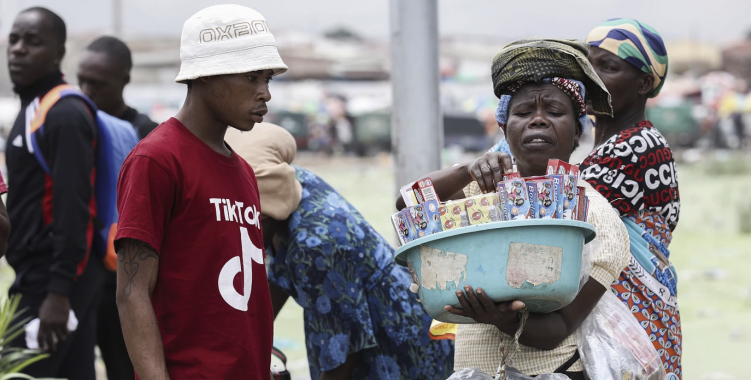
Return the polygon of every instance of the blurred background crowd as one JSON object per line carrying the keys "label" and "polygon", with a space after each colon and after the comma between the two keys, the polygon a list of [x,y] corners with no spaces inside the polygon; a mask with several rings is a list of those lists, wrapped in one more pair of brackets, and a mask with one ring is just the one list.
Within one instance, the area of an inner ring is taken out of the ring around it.
{"label": "blurred background crowd", "polygon": [[[325,154],[371,156],[391,149],[389,114],[392,94],[389,82],[388,8],[386,2],[352,9],[352,15],[303,12],[318,20],[296,20],[277,5],[268,6],[281,55],[291,68],[289,72],[275,79],[269,120],[287,128],[297,139],[300,150]],[[668,138],[673,148],[701,148],[742,149],[751,133],[751,96],[751,28],[732,18],[749,6],[740,2],[724,1],[712,15],[713,23],[706,23],[700,8],[670,9],[670,13],[646,15],[632,4],[624,11],[635,12],[664,32],[671,66],[664,89],[649,105],[648,116]],[[545,29],[520,26],[505,17],[514,15],[514,9],[478,0],[476,6],[465,8],[450,3],[442,4],[440,49],[441,93],[446,147],[453,147],[468,151],[482,151],[499,138],[493,114],[497,101],[489,86],[490,60],[506,43],[519,37],[541,35],[552,37],[583,38],[587,30],[562,23],[558,25],[547,23]],[[156,121],[162,121],[174,114],[184,99],[184,89],[172,80],[179,67],[179,19],[171,15],[172,24],[154,18],[166,1],[149,8],[152,2],[115,0],[110,2],[81,1],[67,8],[62,1],[48,1],[48,5],[70,20],[70,36],[63,68],[67,73],[75,73],[79,56],[87,44],[104,33],[113,34],[125,40],[133,52],[131,83],[126,89],[126,101]],[[18,103],[14,98],[7,70],[0,71],[0,130],[6,135],[17,113]],[[36,1],[2,0],[0,23],[2,47],[13,14]],[[624,12],[615,4],[610,11],[598,5],[587,12],[587,17],[599,20]],[[498,16],[493,25],[472,24],[473,17],[488,17],[479,14],[481,9],[489,9]],[[187,13],[208,2],[194,0],[180,3],[180,9],[164,9],[171,13]],[[365,27],[376,23],[371,19],[381,19],[382,23],[376,30]],[[65,79],[76,84],[75,74]],[[322,10],[328,6],[303,6]],[[81,17],[86,13],[98,17]]]}
{"label": "blurred background crowd", "polygon": [[[684,337],[684,375],[687,380],[726,380],[751,378],[745,359],[751,348],[751,278],[746,273],[751,264],[751,204],[746,193],[751,181],[751,26],[751,1],[720,0],[709,3],[695,0],[631,1],[541,1],[516,3],[479,0],[459,1],[439,1],[441,104],[444,115],[444,166],[474,158],[502,137],[493,115],[497,102],[490,81],[490,60],[507,43],[521,37],[536,36],[583,39],[591,26],[613,17],[635,17],[662,31],[671,64],[663,90],[648,103],[647,117],[666,137],[676,154],[683,201],[681,226],[676,230],[671,250],[680,279]],[[263,13],[274,31],[278,49],[290,71],[273,79],[267,120],[292,132],[300,152],[296,163],[320,175],[355,205],[380,233],[396,241],[388,218],[393,206],[395,185],[391,155],[389,9],[387,1],[358,3],[336,0],[291,0],[280,2],[238,1]],[[158,123],[174,115],[185,100],[185,86],[173,83],[179,68],[179,33],[184,19],[213,2],[206,0],[33,0],[0,0],[0,49],[6,50],[8,30],[16,13],[33,5],[45,6],[63,16],[69,28],[67,50],[63,66],[67,81],[75,85],[80,52],[95,38],[111,34],[123,39],[134,53],[130,84],[125,88],[125,101]],[[276,329],[275,345],[288,352],[293,379],[308,379],[302,323],[302,310],[290,301],[275,322],[300,328]],[[21,106],[8,76],[5,53],[0,58],[0,150]],[[4,293],[14,273],[0,261],[0,294]],[[592,136],[586,136],[578,155],[580,160],[592,147]],[[0,171],[6,175],[4,161],[0,156]]]}

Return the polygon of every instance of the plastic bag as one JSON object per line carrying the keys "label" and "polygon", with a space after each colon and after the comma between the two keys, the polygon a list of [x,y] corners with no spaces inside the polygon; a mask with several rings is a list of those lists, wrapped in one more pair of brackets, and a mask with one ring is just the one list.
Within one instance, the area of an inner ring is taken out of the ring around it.
{"label": "plastic bag", "polygon": [[582,363],[588,379],[595,380],[629,379],[634,380],[665,380],[666,374],[659,356],[648,336],[626,306],[611,291],[607,290],[592,312],[581,325],[578,331],[578,345]]}
{"label": "plastic bag", "polygon": [[[506,367],[506,380],[570,380],[567,376],[563,374],[548,373],[539,375],[535,377],[526,376],[518,370],[512,367]],[[476,368],[465,368],[456,372],[446,380],[494,380],[493,376],[487,374]]]}

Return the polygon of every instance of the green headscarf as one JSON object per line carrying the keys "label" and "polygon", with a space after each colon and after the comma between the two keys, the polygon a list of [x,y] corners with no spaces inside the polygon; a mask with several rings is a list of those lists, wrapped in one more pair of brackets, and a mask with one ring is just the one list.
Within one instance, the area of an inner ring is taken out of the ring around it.
{"label": "green headscarf", "polygon": [[587,58],[589,51],[589,45],[580,40],[568,39],[563,40],[555,39],[529,38],[515,41],[505,46],[495,57],[492,64],[492,77],[495,95],[500,98],[503,93],[508,87],[519,83],[534,82],[540,82],[548,78],[558,77],[578,80],[584,84],[595,113],[608,115],[612,116],[611,98],[609,93],[589,62]]}

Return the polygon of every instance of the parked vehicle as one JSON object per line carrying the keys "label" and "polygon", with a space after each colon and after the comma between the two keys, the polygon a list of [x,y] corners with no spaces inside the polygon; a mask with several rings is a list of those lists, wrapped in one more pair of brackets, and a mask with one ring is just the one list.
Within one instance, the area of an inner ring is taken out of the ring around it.
{"label": "parked vehicle", "polygon": [[652,107],[647,109],[647,117],[666,139],[671,147],[692,147],[701,135],[699,124],[692,115],[693,104],[686,102],[673,105]]}
{"label": "parked vehicle", "polygon": [[269,112],[266,116],[267,121],[278,125],[282,127],[292,134],[296,141],[299,150],[303,150],[307,149],[309,136],[307,115],[303,113],[290,112],[286,111]]}

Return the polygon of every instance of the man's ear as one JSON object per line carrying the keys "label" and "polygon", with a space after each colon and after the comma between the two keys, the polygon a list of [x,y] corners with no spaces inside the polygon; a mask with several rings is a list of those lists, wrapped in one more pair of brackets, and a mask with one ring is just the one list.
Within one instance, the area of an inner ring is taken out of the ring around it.
{"label": "man's ear", "polygon": [[131,77],[130,79],[130,75],[129,73],[125,75],[124,81],[124,85],[126,85],[130,83]]}
{"label": "man's ear", "polygon": [[654,87],[655,79],[653,75],[644,73],[640,77],[638,91],[640,95],[647,95],[653,91]]}
{"label": "man's ear", "polygon": [[504,134],[505,137],[505,126],[503,124],[499,123],[498,124],[499,128],[501,129]]}

